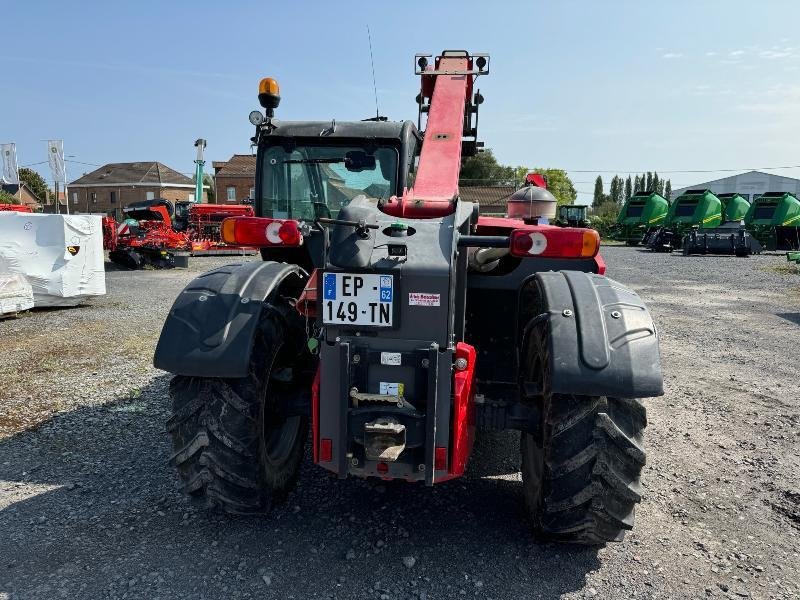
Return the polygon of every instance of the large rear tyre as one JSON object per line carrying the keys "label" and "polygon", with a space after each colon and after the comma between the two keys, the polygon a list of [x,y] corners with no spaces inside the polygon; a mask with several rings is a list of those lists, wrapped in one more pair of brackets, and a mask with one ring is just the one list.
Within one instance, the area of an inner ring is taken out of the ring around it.
{"label": "large rear tyre", "polygon": [[540,383],[540,393],[534,398],[541,415],[540,428],[532,432],[523,432],[521,441],[523,485],[526,509],[533,522],[537,536],[544,540],[592,545],[622,540],[625,531],[633,528],[634,506],[641,501],[640,474],[645,462],[645,453],[642,446],[642,433],[646,423],[646,410],[638,400],[558,394],[550,392],[548,321],[541,321],[532,326],[524,348],[523,381]]}
{"label": "large rear tyre", "polygon": [[265,304],[252,353],[248,377],[239,379],[227,379],[175,376],[169,385],[174,411],[167,425],[175,449],[170,461],[176,467],[186,493],[230,513],[245,514],[267,512],[274,502],[283,499],[296,483],[308,432],[307,418],[286,411],[291,399],[301,393],[305,382],[302,368],[305,350],[292,341],[305,339],[303,335],[291,335],[299,317],[289,305],[278,307]]}

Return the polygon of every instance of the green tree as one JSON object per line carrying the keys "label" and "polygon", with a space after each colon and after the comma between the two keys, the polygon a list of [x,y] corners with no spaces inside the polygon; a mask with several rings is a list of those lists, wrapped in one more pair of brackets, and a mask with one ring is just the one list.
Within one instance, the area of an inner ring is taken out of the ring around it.
{"label": "green tree", "polygon": [[547,183],[548,190],[556,197],[558,204],[569,204],[574,203],[577,198],[577,192],[572,181],[564,170],[552,168],[535,168],[530,171],[543,175]]}
{"label": "green tree", "polygon": [[651,189],[657,193],[659,193],[659,187],[660,181],[657,172],[654,172],[653,177],[652,183],[652,187]]}
{"label": "green tree", "polygon": [[635,194],[639,192],[640,190],[640,178],[638,174],[635,177],[633,187],[633,193]]}
{"label": "green tree", "polygon": [[646,182],[645,191],[651,191],[653,188],[653,181],[652,172],[647,172],[646,177]]}
{"label": "green tree", "polygon": [[485,149],[484,151],[463,159],[460,174],[460,179],[471,180],[513,179],[515,169],[511,167],[500,165],[490,149]]}
{"label": "green tree", "polygon": [[19,177],[21,182],[24,182],[31,191],[42,204],[46,203],[50,194],[49,189],[45,181],[39,173],[31,169],[23,167],[19,169]]}
{"label": "green tree", "polygon": [[598,175],[595,182],[594,191],[593,196],[592,207],[597,208],[602,204],[604,198],[603,183],[602,176]]}
{"label": "green tree", "polygon": [[632,181],[630,175],[628,175],[625,181],[625,201],[628,201],[632,197],[633,191]]}
{"label": "green tree", "polygon": [[20,204],[19,199],[15,197],[7,191],[0,189],[0,204]]}
{"label": "green tree", "polygon": [[671,200],[672,190],[671,180],[667,179],[664,189],[664,193],[663,195],[667,200]]}

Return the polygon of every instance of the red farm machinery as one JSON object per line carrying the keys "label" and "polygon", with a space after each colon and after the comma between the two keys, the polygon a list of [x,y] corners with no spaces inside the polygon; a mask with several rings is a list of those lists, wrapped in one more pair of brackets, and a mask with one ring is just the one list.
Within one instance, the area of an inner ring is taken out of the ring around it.
{"label": "red farm machinery", "polygon": [[113,217],[105,217],[103,221],[104,235],[104,246],[109,252],[109,259],[116,264],[129,269],[140,269],[148,265],[158,268],[168,268],[176,266],[176,256],[241,254],[257,250],[246,246],[223,243],[219,229],[224,219],[239,216],[254,216],[253,207],[248,205],[223,205],[180,202],[174,205],[164,198],[131,203],[123,209],[124,220],[118,224]]}
{"label": "red farm machinery", "polygon": [[438,56],[416,55],[414,72],[422,78],[417,104],[424,131],[411,121],[279,121],[273,117],[280,100],[278,83],[269,77],[259,83],[259,100],[265,110],[251,113],[257,148],[255,216],[225,219],[221,227],[224,242],[259,247],[264,261],[227,265],[199,276],[175,299],[153,357],[155,366],[174,374],[170,387],[173,414],[167,425],[174,447],[172,459],[187,494],[232,513],[263,513],[294,486],[310,435],[312,461],[338,478],[367,477],[431,486],[463,476],[467,467],[477,429],[521,431],[522,495],[535,531],[542,539],[590,544],[618,540],[632,527],[634,507],[641,499],[640,475],[646,460],[641,438],[647,421],[641,398],[663,394],[657,331],[640,296],[605,276],[596,230],[542,225],[515,206],[519,218],[481,217],[478,205],[460,199],[458,183],[462,157],[478,152],[477,117],[483,97],[474,82],[489,72],[489,56],[451,49]]}

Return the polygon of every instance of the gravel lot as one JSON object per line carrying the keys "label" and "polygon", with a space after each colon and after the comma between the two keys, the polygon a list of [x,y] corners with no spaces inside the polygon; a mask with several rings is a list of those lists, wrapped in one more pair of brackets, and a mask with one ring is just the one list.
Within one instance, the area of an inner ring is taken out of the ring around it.
{"label": "gravel lot", "polygon": [[0,598],[432,598],[787,598],[800,598],[800,362],[800,274],[779,255],[744,259],[654,255],[635,248],[604,248],[610,275],[640,291],[660,326],[667,395],[648,401],[648,463],[643,476],[645,499],[638,509],[636,526],[623,543],[592,549],[536,544],[523,518],[517,437],[510,433],[481,436],[468,478],[431,488],[332,478],[306,460],[299,486],[286,505],[263,518],[236,518],[206,513],[180,495],[176,478],[166,463],[170,450],[165,430],[168,376],[150,366],[154,344],[173,298],[196,273],[231,261],[214,258],[194,259],[188,271],[107,272],[108,295],[76,309],[37,311],[0,325]]}

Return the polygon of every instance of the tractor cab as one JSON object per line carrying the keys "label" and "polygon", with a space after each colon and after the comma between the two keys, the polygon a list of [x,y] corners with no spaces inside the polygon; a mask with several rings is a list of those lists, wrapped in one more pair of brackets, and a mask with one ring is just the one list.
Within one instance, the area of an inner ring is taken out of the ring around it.
{"label": "tractor cab", "polygon": [[258,127],[254,139],[258,143],[254,208],[257,217],[302,222],[307,228],[304,245],[289,248],[277,237],[268,245],[252,240],[253,245],[262,246],[262,257],[266,260],[286,260],[299,264],[309,271],[324,264],[324,249],[335,221],[343,210],[356,200],[379,206],[393,196],[401,195],[409,183],[409,174],[419,153],[422,137],[413,122],[363,121],[346,122],[328,121],[287,122],[274,120]]}
{"label": "tractor cab", "polygon": [[557,214],[554,224],[563,227],[578,227],[583,228],[590,227],[589,220],[587,216],[587,205],[560,205],[557,210]]}

